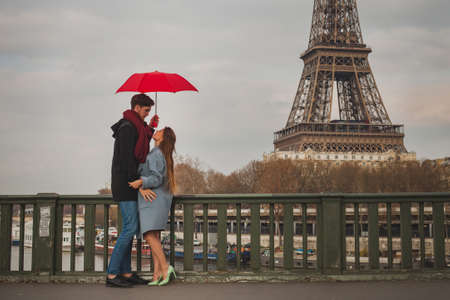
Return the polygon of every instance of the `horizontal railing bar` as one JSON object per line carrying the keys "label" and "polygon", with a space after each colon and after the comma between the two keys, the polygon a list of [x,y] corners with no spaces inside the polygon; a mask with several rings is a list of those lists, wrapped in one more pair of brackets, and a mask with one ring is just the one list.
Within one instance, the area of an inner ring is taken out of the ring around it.
{"label": "horizontal railing bar", "polygon": [[175,198],[181,198],[185,199],[192,198],[263,198],[267,197],[286,198],[290,198],[294,197],[299,198],[314,198],[341,197],[356,198],[360,197],[365,198],[372,198],[370,197],[380,198],[381,194],[381,198],[392,197],[425,197],[425,196],[434,198],[435,197],[450,197],[450,192],[434,192],[418,193],[408,192],[406,193],[296,193],[256,194],[197,194],[193,195],[189,194],[181,195],[176,196]]}
{"label": "horizontal railing bar", "polygon": [[[55,275],[60,276],[101,276],[107,275],[107,272],[105,271],[91,271],[87,272],[83,271],[64,271],[62,272],[56,272]],[[142,272],[139,274],[144,274],[147,272]]]}
{"label": "horizontal railing bar", "polygon": [[[380,270],[362,270],[356,272],[352,270],[347,270],[342,272],[342,275],[367,274],[367,275],[380,274],[401,274],[404,276],[404,271],[398,270],[378,269]],[[92,272],[76,271],[72,272],[70,271],[64,271],[62,272],[55,272],[55,276],[105,276],[107,273],[104,271],[96,271]],[[287,271],[270,271],[270,275],[274,275],[281,274],[279,275],[294,274],[302,275],[307,274],[316,274],[318,275],[323,274],[321,272],[313,269],[308,270],[298,269],[294,269]],[[4,276],[19,275],[32,276],[36,276],[40,274],[35,272],[29,271],[11,271],[6,273],[0,273],[0,275]],[[430,269],[418,270],[411,270],[409,274],[413,273],[420,274],[433,274],[437,272],[431,268]],[[445,274],[450,274],[450,270],[443,269],[438,272]],[[139,274],[146,276],[151,275],[151,272],[147,271],[144,271]],[[186,272],[191,276],[192,272]]]}
{"label": "horizontal railing bar", "polygon": [[315,199],[315,198],[319,199],[325,194],[299,194],[291,193],[287,194],[283,193],[277,194],[234,194],[190,194],[178,195],[173,198],[184,201],[194,199],[212,199],[216,200],[223,199],[272,199],[277,198],[281,199],[302,198],[308,199],[309,198]]}
{"label": "horizontal railing bar", "polygon": [[312,204],[316,204],[320,203],[320,200],[312,199],[307,200],[303,199],[294,199],[296,198],[288,199],[280,199],[276,198],[254,199],[208,199],[210,200],[204,199],[198,200],[194,199],[184,200],[174,199],[176,204],[212,204],[235,204],[239,203],[244,204],[261,204],[280,203],[285,204],[289,203],[294,204],[300,204],[305,203]]}
{"label": "horizontal railing bar", "polygon": [[[446,192],[439,192],[437,193],[335,193],[277,194],[208,194],[186,195],[178,195],[174,197],[174,201],[178,203],[196,204],[215,203],[219,204],[225,202],[234,204],[243,202],[255,204],[257,203],[264,204],[274,200],[278,203],[288,203],[292,202],[305,203],[317,203],[328,198],[339,198],[346,203],[354,203],[363,202],[368,203],[376,201],[385,202],[445,202],[450,201],[450,193]],[[59,204],[117,204],[112,199],[112,195],[69,195],[47,194],[38,194],[36,195],[0,195],[0,203],[7,204],[34,204],[38,201],[56,200]]]}
{"label": "horizontal railing bar", "polygon": [[[450,197],[450,192],[426,192],[422,193],[408,192],[400,192],[398,193],[279,193],[271,194],[267,193],[263,194],[241,194],[237,193],[233,194],[186,194],[173,196],[176,199],[190,199],[194,198],[199,199],[205,198],[218,199],[243,198],[241,199],[276,198],[325,198],[329,197],[364,198],[410,197],[429,197],[433,198],[440,197]],[[53,199],[57,198],[62,199],[87,199],[85,198],[100,200],[112,200],[112,195],[96,195],[91,194],[81,195],[47,194],[41,194],[31,195],[0,195],[0,201],[11,199],[15,200],[20,199],[26,199],[24,200],[34,199],[38,200],[43,199]]]}
{"label": "horizontal railing bar", "polygon": [[[19,275],[25,275],[36,276],[40,274],[35,272],[34,272],[30,270],[29,271],[25,270],[22,271],[12,270],[8,272],[0,272],[0,276],[4,276]],[[66,275],[66,272],[64,272],[60,274],[62,275]]]}
{"label": "horizontal railing bar", "polygon": [[385,198],[382,197],[378,198],[362,198],[352,199],[344,198],[343,201],[345,203],[423,203],[427,202],[432,203],[437,203],[450,202],[450,198],[419,198],[421,197],[413,198]]}
{"label": "horizontal railing bar", "polygon": [[0,195],[0,201],[15,200],[21,200],[19,199],[28,200],[53,200],[56,198],[60,198],[61,196],[62,195],[54,194],[36,194],[34,195]]}
{"label": "horizontal railing bar", "polygon": [[107,204],[111,205],[115,204],[119,204],[119,202],[117,202],[110,200],[106,201],[101,201],[90,199],[79,199],[73,200],[62,199],[58,200],[58,203],[66,205],[75,204],[83,204],[92,205],[102,205]]}
{"label": "horizontal railing bar", "polygon": [[[177,204],[221,204],[225,203],[232,204],[242,203],[251,204],[269,204],[272,202],[286,204],[284,203],[300,204],[304,203],[309,204],[316,204],[321,202],[321,199],[306,199],[294,198],[286,199],[274,197],[275,198],[247,199],[242,198],[226,199],[184,199],[174,198],[174,202]],[[426,203],[439,203],[450,202],[450,194],[448,198],[422,198],[418,197],[414,198],[393,198],[387,199],[382,197],[378,198],[344,198],[341,200],[345,203],[401,203],[405,202]],[[65,199],[56,201],[60,204],[66,205],[75,204],[109,204],[111,205],[119,203],[111,200],[98,202],[98,200],[86,199],[68,200]],[[0,200],[0,204],[37,204],[38,200],[29,200],[19,199],[15,200],[10,199],[6,200]],[[327,197],[322,198],[322,200],[326,201]]]}
{"label": "horizontal railing bar", "polygon": [[23,204],[27,204],[32,205],[37,203],[37,200],[35,199],[16,199],[18,200],[10,199],[0,199],[0,204],[16,204],[18,205]]}
{"label": "horizontal railing bar", "polygon": [[205,199],[212,199],[216,200],[221,199],[240,199],[244,200],[251,199],[313,199],[319,200],[321,199],[332,198],[353,199],[383,199],[383,202],[390,198],[397,198],[395,199],[404,198],[425,198],[431,201],[435,201],[436,198],[440,198],[444,201],[450,200],[450,192],[432,192],[430,193],[292,193],[288,194],[284,193],[276,194],[209,194],[187,195],[178,195],[173,198],[177,200]]}

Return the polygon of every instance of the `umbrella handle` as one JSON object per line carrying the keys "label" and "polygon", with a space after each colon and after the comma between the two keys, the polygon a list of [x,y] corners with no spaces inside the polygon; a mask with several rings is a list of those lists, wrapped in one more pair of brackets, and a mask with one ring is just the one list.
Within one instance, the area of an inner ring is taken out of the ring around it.
{"label": "umbrella handle", "polygon": [[155,92],[155,114],[157,114],[157,92]]}

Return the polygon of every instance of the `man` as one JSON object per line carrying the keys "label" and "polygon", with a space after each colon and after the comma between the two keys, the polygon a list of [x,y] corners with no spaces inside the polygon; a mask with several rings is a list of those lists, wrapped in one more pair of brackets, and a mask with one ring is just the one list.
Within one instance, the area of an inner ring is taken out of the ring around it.
{"label": "man", "polygon": [[[149,281],[142,279],[135,273],[131,273],[131,252],[133,237],[139,232],[138,209],[137,203],[138,191],[130,187],[128,183],[138,179],[138,167],[139,163],[144,162],[149,151],[149,143],[158,124],[159,119],[157,115],[153,116],[150,122],[150,126],[145,123],[145,119],[148,115],[154,103],[150,97],[144,94],[137,94],[132,97],[131,102],[131,110],[126,110],[123,114],[123,118],[111,127],[115,139],[112,166],[112,182],[111,186],[112,190],[113,200],[118,201],[123,221],[123,229],[116,242],[110,261],[107,272],[106,286],[113,287],[130,287],[134,284],[147,284]],[[153,192],[149,191],[153,198],[156,196]]]}

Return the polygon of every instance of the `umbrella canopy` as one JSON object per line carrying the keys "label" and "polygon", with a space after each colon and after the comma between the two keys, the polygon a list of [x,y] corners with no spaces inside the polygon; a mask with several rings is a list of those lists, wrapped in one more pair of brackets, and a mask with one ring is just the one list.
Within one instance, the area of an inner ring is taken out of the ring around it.
{"label": "umbrella canopy", "polygon": [[149,92],[175,92],[187,90],[194,91],[198,91],[194,86],[181,76],[175,73],[167,73],[155,71],[148,73],[136,73],[131,76],[116,92],[116,93],[129,91],[134,92],[146,93]]}

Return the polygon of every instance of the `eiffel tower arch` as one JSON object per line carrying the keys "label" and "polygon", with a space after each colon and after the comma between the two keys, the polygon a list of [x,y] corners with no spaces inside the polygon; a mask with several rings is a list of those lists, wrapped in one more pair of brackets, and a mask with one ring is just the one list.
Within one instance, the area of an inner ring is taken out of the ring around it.
{"label": "eiffel tower arch", "polygon": [[[274,144],[275,152],[280,151],[303,152],[309,149],[321,153],[384,153],[388,152],[407,153],[404,143],[404,126],[392,124],[369,64],[368,57],[372,50],[364,44],[360,26],[356,0],[314,0],[312,22],[308,47],[301,57],[304,62],[304,67],[290,113],[284,128],[274,133]],[[339,113],[339,120],[331,120],[332,109],[337,109]],[[333,95],[337,95],[337,108],[332,107]]]}

